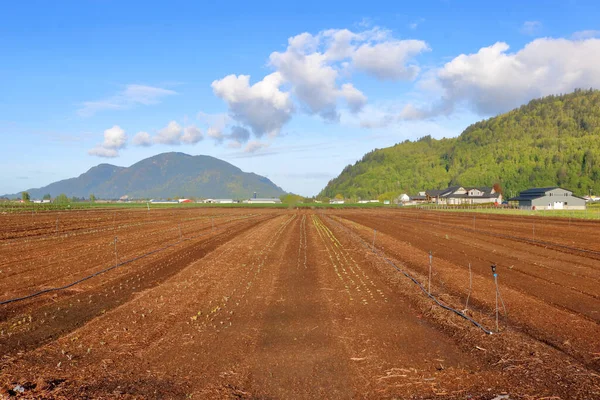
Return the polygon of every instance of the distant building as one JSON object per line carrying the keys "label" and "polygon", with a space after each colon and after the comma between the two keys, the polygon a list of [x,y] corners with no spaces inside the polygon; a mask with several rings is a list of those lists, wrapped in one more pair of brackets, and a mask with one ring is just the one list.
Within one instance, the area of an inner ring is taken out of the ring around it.
{"label": "distant building", "polygon": [[374,203],[379,203],[379,200],[362,200],[358,201],[359,204]]}
{"label": "distant building", "polygon": [[420,191],[422,192],[418,192],[418,194],[410,196],[410,202],[406,204],[408,204],[413,205],[425,203],[429,202],[430,200],[428,196],[426,191]]}
{"label": "distant building", "polygon": [[428,201],[438,204],[450,205],[471,204],[496,203],[502,203],[502,194],[497,192],[491,187],[471,187],[453,186],[440,190],[429,190],[425,192]]}
{"label": "distant building", "polygon": [[519,196],[510,198],[509,201],[518,203],[519,208],[541,210],[560,210],[564,209],[577,210],[582,210],[586,208],[586,202],[584,198],[573,195],[572,191],[558,187],[546,187],[544,188],[533,188],[520,192]]}
{"label": "distant building", "polygon": [[178,202],[181,203],[192,203],[192,200],[188,199],[178,199]]}
{"label": "distant building", "polygon": [[252,204],[281,204],[281,200],[278,198],[255,198],[253,197],[247,201],[247,203]]}
{"label": "distant building", "polygon": [[341,199],[331,199],[330,202],[330,204],[344,204],[345,202],[345,200]]}
{"label": "distant building", "polygon": [[409,195],[407,194],[401,194],[401,195],[397,197],[394,201],[397,204],[404,204],[410,202],[411,199]]}
{"label": "distant building", "polygon": [[234,203],[234,200],[232,199],[208,199],[204,200],[204,203],[223,204],[230,204]]}

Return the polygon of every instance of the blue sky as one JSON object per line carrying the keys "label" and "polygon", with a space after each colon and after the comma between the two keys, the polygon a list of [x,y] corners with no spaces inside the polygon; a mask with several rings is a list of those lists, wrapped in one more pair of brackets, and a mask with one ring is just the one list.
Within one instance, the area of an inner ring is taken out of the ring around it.
{"label": "blue sky", "polygon": [[78,175],[101,162],[127,166],[149,156],[168,151],[211,155],[270,178],[284,189],[305,195],[315,195],[330,179],[371,150],[429,134],[436,138],[456,136],[472,122],[512,109],[535,97],[567,92],[579,87],[600,87],[600,9],[595,1],[492,2],[442,0],[415,2],[227,2],[215,3],[174,1],[166,2],[104,1],[20,2],[4,3],[0,15],[0,169],[0,193],[12,193]]}

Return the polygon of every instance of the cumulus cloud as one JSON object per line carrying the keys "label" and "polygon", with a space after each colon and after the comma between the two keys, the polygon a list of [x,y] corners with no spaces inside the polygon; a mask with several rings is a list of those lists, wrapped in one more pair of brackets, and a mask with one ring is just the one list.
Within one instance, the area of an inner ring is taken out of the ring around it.
{"label": "cumulus cloud", "polygon": [[[268,64],[275,71],[251,86],[248,75],[230,75],[212,83],[213,92],[227,103],[230,115],[237,125],[248,127],[258,139],[266,134],[272,137],[278,135],[283,127],[297,110],[316,115],[328,121],[340,121],[339,105],[344,103],[350,112],[357,113],[367,104],[367,96],[349,80],[354,72],[361,72],[382,80],[414,80],[420,70],[412,58],[429,49],[425,42],[417,40],[395,40],[389,31],[375,27],[358,33],[347,29],[330,29],[313,34],[305,32],[289,38],[286,50],[271,53]],[[224,139],[223,128],[215,128],[210,136],[219,141]]]}
{"label": "cumulus cloud", "polygon": [[582,30],[584,31],[580,31],[573,33],[572,38],[572,39],[577,40],[583,40],[593,38],[600,38],[600,30]]}
{"label": "cumulus cloud", "polygon": [[509,110],[527,102],[532,99],[552,94],[566,93],[578,88],[600,88],[600,39],[571,40],[563,39],[541,38],[533,41],[517,52],[510,53],[508,44],[502,42],[480,49],[477,53],[459,55],[436,72],[435,78],[442,94],[439,101],[428,108],[421,109],[409,104],[403,112],[405,119],[416,119],[451,113],[459,105],[466,106],[481,115],[495,115]]}
{"label": "cumulus cloud", "polygon": [[216,80],[211,84],[215,94],[227,103],[231,117],[237,121],[251,128],[252,132],[259,138],[265,134],[272,136],[278,135],[283,125],[290,119],[294,106],[289,93],[281,91],[280,86],[284,83],[280,74],[276,72],[265,77],[254,85],[250,85],[250,75],[229,75],[220,80]]}
{"label": "cumulus cloud", "polygon": [[224,132],[227,127],[228,126],[235,122],[228,114],[224,113],[210,114],[202,112],[199,112],[197,116],[198,120],[200,120],[202,124],[206,126],[206,136],[214,140],[219,143],[223,142],[224,136]]}
{"label": "cumulus cloud", "polygon": [[193,145],[204,139],[203,131],[194,125],[183,127],[175,121],[170,121],[165,127],[159,130],[156,135],[152,136],[146,132],[139,132],[133,137],[132,141],[134,145],[148,147],[154,144],[181,145],[184,144]]}
{"label": "cumulus cloud", "polygon": [[134,145],[139,146],[147,147],[152,145],[152,140],[150,134],[146,132],[142,131],[140,131],[133,137],[132,141]]}
{"label": "cumulus cloud", "polygon": [[154,142],[157,143],[162,144],[179,145],[183,131],[182,127],[175,121],[170,121],[167,126],[159,130],[158,132],[154,137]]}
{"label": "cumulus cloud", "polygon": [[104,141],[92,149],[88,151],[88,154],[100,157],[110,158],[119,157],[119,150],[124,148],[126,146],[127,138],[124,130],[117,125],[112,126],[114,127],[104,130]]}
{"label": "cumulus cloud", "polygon": [[105,158],[115,158],[119,156],[119,154],[118,150],[114,149],[110,149],[101,147],[96,147],[88,151],[88,154],[91,155],[100,157]]}
{"label": "cumulus cloud", "polygon": [[374,45],[366,44],[360,46],[353,55],[353,62],[357,69],[361,70],[377,77],[382,80],[411,80],[415,79],[421,69],[417,65],[408,63],[412,58],[421,53],[430,49],[425,42],[418,40],[397,40],[380,43]]}
{"label": "cumulus cloud", "polygon": [[87,117],[91,116],[100,111],[129,109],[139,105],[152,105],[160,103],[161,98],[176,94],[176,92],[171,90],[151,86],[132,84],[128,84],[123,90],[108,98],[95,101],[82,102],[82,106],[78,111],[79,116]]}
{"label": "cumulus cloud", "polygon": [[222,142],[224,138],[224,136],[223,131],[218,128],[214,127],[209,127],[207,130],[207,136],[211,138],[217,142]]}
{"label": "cumulus cloud", "polygon": [[367,98],[362,92],[357,89],[350,83],[347,83],[342,85],[340,92],[341,96],[345,99],[348,106],[351,112],[356,113],[360,111],[364,106],[367,102]]}
{"label": "cumulus cloud", "polygon": [[203,138],[203,134],[201,130],[195,126],[191,125],[192,126],[185,127],[183,133],[181,137],[181,142],[187,144],[195,144],[202,140]]}

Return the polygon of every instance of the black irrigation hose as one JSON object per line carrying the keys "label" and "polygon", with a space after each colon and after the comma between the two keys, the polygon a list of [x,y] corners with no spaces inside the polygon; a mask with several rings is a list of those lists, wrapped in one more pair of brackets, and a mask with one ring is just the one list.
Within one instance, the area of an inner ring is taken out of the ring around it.
{"label": "black irrigation hose", "polygon": [[[99,271],[66,285],[59,287],[45,289],[32,294],[17,298],[0,301],[0,305],[3,305],[28,299],[44,294],[52,292],[64,290],[97,276],[116,268],[133,262],[139,260],[148,256],[168,249],[175,246],[183,241],[186,241],[210,234],[212,231],[211,232],[199,234],[197,235],[181,239],[177,242],[149,252],[125,261],[116,264],[112,266]],[[224,229],[222,228],[215,228],[215,230]]]}
{"label": "black irrigation hose", "polygon": [[393,267],[412,281],[430,298],[439,306],[442,308],[452,312],[467,320],[487,334],[491,335],[493,332],[487,329],[469,316],[458,310],[441,303],[436,297],[429,293],[419,281],[408,273],[397,266],[391,260],[386,257],[383,252],[367,243],[363,238],[340,223],[329,217],[327,218],[335,222],[339,226],[348,231],[355,236],[362,242],[361,244],[366,248],[373,249],[376,254]]}

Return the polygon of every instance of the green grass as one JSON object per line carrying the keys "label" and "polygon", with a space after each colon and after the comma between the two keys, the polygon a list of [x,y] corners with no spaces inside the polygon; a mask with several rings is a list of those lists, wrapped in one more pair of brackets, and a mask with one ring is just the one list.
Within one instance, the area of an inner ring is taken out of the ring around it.
{"label": "green grass", "polygon": [[445,207],[425,206],[426,209],[448,212],[461,212],[495,214],[531,216],[548,217],[571,218],[598,220],[600,219],[600,204],[588,204],[587,210],[525,210],[508,208],[488,207],[477,207],[473,208],[457,207]]}

